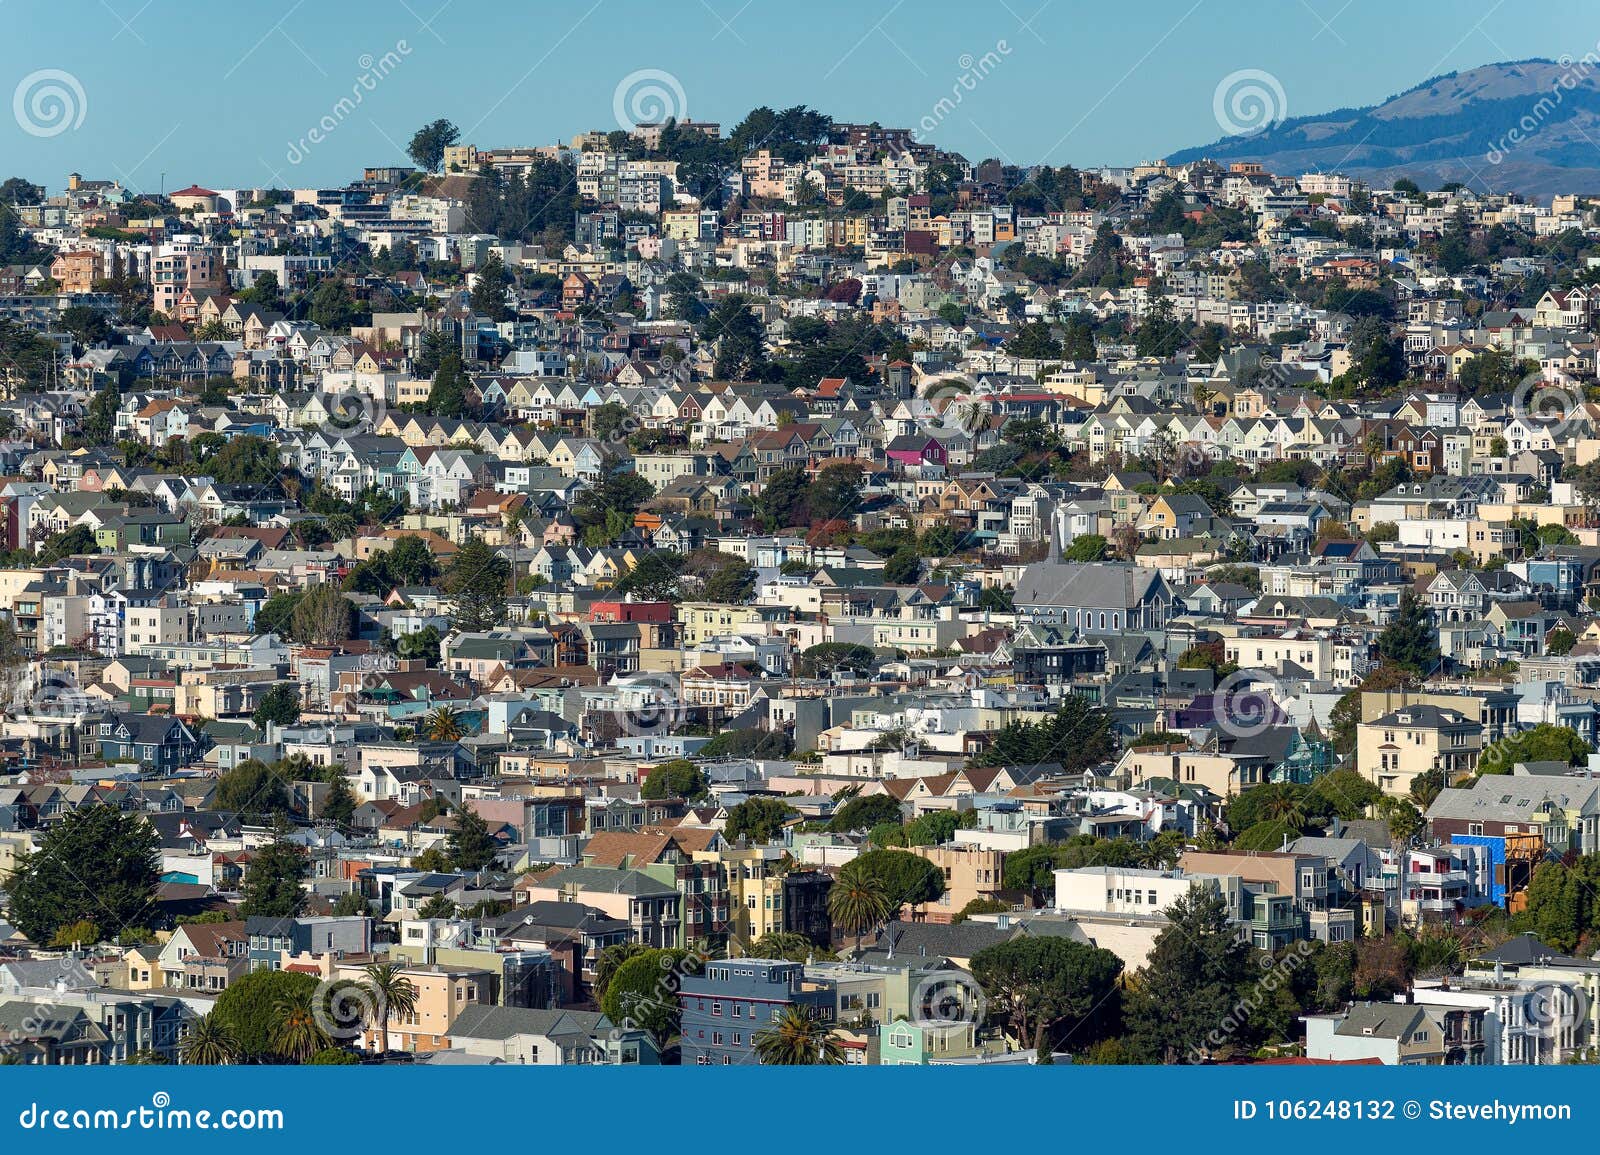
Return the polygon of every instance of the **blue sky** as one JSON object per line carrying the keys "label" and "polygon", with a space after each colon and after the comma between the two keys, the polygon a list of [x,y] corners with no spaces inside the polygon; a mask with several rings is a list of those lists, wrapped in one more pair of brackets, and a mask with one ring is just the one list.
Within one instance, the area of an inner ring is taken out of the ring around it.
{"label": "blue sky", "polygon": [[263,0],[205,5],[189,0],[9,0],[0,6],[0,97],[12,96],[12,116],[0,115],[0,176],[17,174],[58,189],[70,170],[147,189],[342,183],[368,164],[405,163],[404,146],[419,123],[446,116],[479,146],[548,143],[586,129],[616,127],[619,85],[659,92],[680,113],[733,125],[751,106],[806,104],[842,119],[921,127],[925,139],[977,159],[993,155],[1015,163],[1127,164],[1218,138],[1213,98],[1223,77],[1251,69],[1278,80],[1289,116],[1371,103],[1443,71],[1532,56],[1581,56],[1600,42],[1600,7],[1584,0],[1403,0],[1161,0],[1116,4],[1058,0],[575,0]]}

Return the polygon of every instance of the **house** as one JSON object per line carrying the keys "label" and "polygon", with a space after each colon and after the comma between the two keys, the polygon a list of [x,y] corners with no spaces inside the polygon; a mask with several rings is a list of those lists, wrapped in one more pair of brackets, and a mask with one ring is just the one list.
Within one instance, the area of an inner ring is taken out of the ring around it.
{"label": "house", "polygon": [[602,1013],[570,1009],[541,1009],[473,1004],[460,1010],[449,1029],[450,1046],[472,1055],[499,1062],[532,1065],[657,1065],[661,1057],[650,1032],[638,1028],[618,1027]]}
{"label": "house", "polygon": [[778,1022],[788,1008],[804,1008],[825,1023],[833,1022],[833,996],[824,984],[806,979],[804,964],[779,960],[742,958],[708,961],[699,972],[680,975],[676,997],[680,1010],[681,1053],[683,1065],[714,1066],[758,1063],[757,1037]]}
{"label": "house", "polygon": [[1483,1009],[1396,1003],[1358,1003],[1337,1014],[1305,1016],[1307,1059],[1344,1062],[1376,1060],[1386,1065],[1427,1066],[1450,1065],[1484,1065],[1492,1061],[1485,1041]]}

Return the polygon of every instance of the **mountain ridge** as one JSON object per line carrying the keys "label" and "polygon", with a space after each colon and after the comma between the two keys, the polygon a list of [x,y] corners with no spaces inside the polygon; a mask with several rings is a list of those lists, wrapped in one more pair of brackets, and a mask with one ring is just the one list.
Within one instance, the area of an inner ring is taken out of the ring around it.
{"label": "mountain ridge", "polygon": [[[1439,74],[1374,105],[1341,108],[1314,115],[1287,117],[1256,131],[1225,135],[1210,144],[1169,154],[1167,161],[1180,164],[1203,158],[1224,162],[1259,162],[1273,172],[1339,171],[1380,184],[1407,175],[1426,188],[1457,180],[1477,190],[1545,198],[1556,193],[1600,193],[1600,56],[1576,61],[1535,58]],[[1263,73],[1235,74],[1252,83],[1271,115],[1274,96],[1282,97],[1281,85]],[[1218,91],[1219,107],[1229,90]]]}

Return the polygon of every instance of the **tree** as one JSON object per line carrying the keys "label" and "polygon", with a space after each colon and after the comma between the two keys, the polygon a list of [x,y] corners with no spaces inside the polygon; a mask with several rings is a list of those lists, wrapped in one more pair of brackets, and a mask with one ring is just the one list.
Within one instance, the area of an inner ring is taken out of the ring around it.
{"label": "tree", "polygon": [[53,949],[74,949],[96,945],[102,940],[102,934],[97,924],[87,918],[59,926],[46,945]]}
{"label": "tree", "polygon": [[798,655],[795,663],[797,676],[828,678],[839,671],[848,670],[857,674],[865,674],[871,671],[876,662],[876,656],[872,648],[853,643],[825,642],[809,647]]}
{"label": "tree", "polygon": [[279,1021],[277,1010],[286,1001],[297,1000],[302,994],[308,1003],[319,985],[316,977],[300,972],[277,970],[259,970],[250,972],[236,979],[217,997],[212,1012],[234,1038],[241,1060],[264,1059],[274,1054],[273,1035]]}
{"label": "tree", "polygon": [[707,777],[696,764],[686,759],[676,759],[651,769],[641,785],[640,794],[641,798],[652,800],[679,798],[695,801],[705,796],[707,788]]}
{"label": "tree", "polygon": [[907,846],[939,846],[951,841],[956,830],[971,827],[977,816],[977,810],[970,810],[959,813],[951,810],[928,811],[913,819],[906,827]]}
{"label": "tree", "polygon": [[465,372],[459,351],[453,348],[444,354],[434,375],[427,403],[428,412],[435,416],[456,419],[466,416],[469,408],[468,388],[469,381]]}
{"label": "tree", "polygon": [[726,730],[716,736],[699,751],[699,756],[706,758],[731,757],[766,758],[785,758],[793,751],[793,743],[786,733],[756,729],[752,730]]}
{"label": "tree", "polygon": [[428,738],[434,741],[458,741],[464,733],[458,712],[446,705],[441,705],[427,716],[426,733]]}
{"label": "tree", "polygon": [[367,899],[358,892],[353,891],[340,895],[333,905],[332,914],[336,917],[344,917],[365,916],[370,914],[370,908]]}
{"label": "tree", "polygon": [[1056,714],[1036,724],[1017,721],[1010,723],[997,734],[992,744],[969,761],[975,767],[1030,765],[1035,766],[1054,761],[1069,770],[1085,769],[1108,759],[1116,752],[1117,744],[1106,713],[1077,696],[1068,696],[1063,701]]}
{"label": "tree", "polygon": [[1591,749],[1579,734],[1571,728],[1547,723],[1539,723],[1530,729],[1512,734],[1489,746],[1479,758],[1477,769],[1480,774],[1509,774],[1516,763],[1552,761],[1575,766],[1584,764]]}
{"label": "tree", "polygon": [[382,558],[394,585],[403,586],[428,585],[438,576],[439,568],[437,560],[424,541],[419,537],[407,535],[397,539],[389,550],[376,556]]}
{"label": "tree", "polygon": [[251,824],[266,824],[290,812],[292,805],[286,779],[276,768],[258,759],[250,758],[239,763],[219,777],[214,797],[214,804],[218,810],[232,812],[243,822]]}
{"label": "tree", "polygon": [[1079,563],[1097,562],[1104,558],[1109,547],[1106,538],[1097,534],[1084,534],[1075,537],[1062,553],[1063,561]]}
{"label": "tree", "polygon": [[309,1065],[359,1065],[360,1060],[349,1051],[338,1047],[329,1047],[315,1053],[309,1060]]}
{"label": "tree", "polygon": [[417,917],[424,920],[441,919],[447,920],[456,917],[458,910],[456,904],[441,893],[431,896],[417,908]]}
{"label": "tree", "polygon": [[293,640],[312,645],[331,645],[348,639],[355,634],[357,613],[355,605],[334,585],[323,583],[312,586],[297,602],[290,617],[289,627]]}
{"label": "tree", "polygon": [[344,280],[335,276],[319,282],[312,293],[309,314],[313,323],[326,330],[337,332],[347,332],[360,315],[357,304]]}
{"label": "tree", "polygon": [[723,831],[725,839],[731,842],[743,837],[752,844],[764,844],[779,838],[787,821],[795,816],[797,812],[776,798],[752,797],[729,810]]}
{"label": "tree", "polygon": [[844,833],[872,829],[883,823],[901,824],[902,816],[900,803],[887,793],[852,798],[835,811],[828,824],[828,829],[833,832]]}
{"label": "tree", "polygon": [[1380,655],[1385,662],[1418,675],[1426,675],[1433,672],[1439,661],[1439,652],[1436,632],[1431,628],[1426,609],[1414,591],[1408,588],[1402,592],[1395,616],[1379,636],[1378,647]]}
{"label": "tree", "polygon": [[280,682],[273,685],[263,697],[252,714],[252,720],[258,731],[265,733],[268,723],[287,727],[298,721],[301,709],[300,696],[297,684],[288,682]]}
{"label": "tree", "polygon": [[39,838],[37,850],[17,854],[14,871],[6,878],[9,920],[34,944],[47,944],[61,926],[82,920],[97,921],[114,930],[142,924],[154,904],[159,877],[158,836],[142,814],[122,811],[112,806],[88,806],[69,811],[60,822],[48,827]]}
{"label": "tree", "polygon": [[603,998],[612,977],[621,964],[640,954],[648,952],[651,948],[636,941],[613,943],[601,949],[595,964],[595,977],[592,987],[593,998],[598,1002]]}
{"label": "tree", "polygon": [[222,1015],[214,1009],[189,1024],[188,1031],[179,1048],[180,1057],[183,1063],[190,1065],[227,1065],[237,1062],[241,1056],[240,1045],[231,1027]]}
{"label": "tree", "polygon": [[462,805],[455,809],[453,826],[446,840],[447,851],[454,869],[461,871],[477,871],[487,867],[495,860],[499,847],[484,819],[468,806]]}
{"label": "tree", "polygon": [[777,931],[765,934],[753,940],[742,954],[746,957],[804,962],[819,958],[832,958],[832,952],[818,947],[812,940],[802,934],[791,932]]}
{"label": "tree", "polygon": [[1012,337],[1006,344],[1006,351],[1018,358],[1032,360],[1061,360],[1063,356],[1061,344],[1057,341],[1049,323],[1040,321],[1026,323],[1018,327]]}
{"label": "tree", "polygon": [[429,172],[435,172],[440,168],[446,149],[456,144],[460,137],[460,129],[447,119],[440,118],[418,129],[414,134],[407,148],[407,154],[421,168]]}
{"label": "tree", "polygon": [[886,562],[883,571],[883,576],[886,584],[901,585],[915,584],[921,574],[921,562],[915,551],[908,548],[897,550]]}
{"label": "tree", "polygon": [[333,1041],[322,1025],[317,1006],[318,989],[308,991],[300,988],[285,992],[273,1005],[276,1018],[271,1031],[272,1051],[280,1057],[295,1063],[306,1063],[318,1052],[331,1046]]}
{"label": "tree", "polygon": [[825,521],[846,517],[859,503],[862,484],[862,469],[851,462],[824,466],[810,487],[808,503],[812,518]]}
{"label": "tree", "polygon": [[[1236,928],[1229,924],[1226,902],[1210,890],[1196,886],[1165,912],[1170,923],[1157,937],[1143,969],[1136,976],[1136,990],[1129,1003],[1130,1042],[1149,1060],[1171,1064],[1203,1058],[1216,1050],[1221,1026],[1232,1014],[1257,976],[1250,962],[1251,948],[1239,939]],[[1242,1044],[1248,1037],[1247,1033],[1234,1039]]]}
{"label": "tree", "polygon": [[760,321],[741,296],[733,295],[722,299],[701,322],[700,337],[716,350],[714,373],[721,380],[745,381],[770,379],[773,369],[765,348],[764,331]]}
{"label": "tree", "polygon": [[810,485],[809,475],[802,468],[781,469],[768,477],[752,503],[754,511],[767,530],[774,531],[802,524],[806,519]]}
{"label": "tree", "polygon": [[894,849],[877,849],[858,856],[853,862],[861,870],[879,879],[884,885],[892,914],[897,915],[902,908],[936,901],[945,890],[943,872],[932,863],[916,854]]}
{"label": "tree", "polygon": [[839,1065],[845,1062],[843,1048],[826,1023],[808,1006],[790,1004],[781,1012],[777,1021],[769,1028],[758,1032],[752,1041],[761,1065],[776,1066]]}
{"label": "tree", "polygon": [[456,628],[464,632],[484,632],[503,622],[505,618],[505,592],[509,574],[509,563],[477,536],[468,538],[457,551],[444,577],[444,589],[454,602],[452,621]]}
{"label": "tree", "polygon": [[347,829],[352,822],[359,800],[341,773],[334,773],[322,800],[319,809],[318,817],[330,821],[340,828]]}
{"label": "tree", "polygon": [[739,605],[748,603],[755,593],[757,574],[754,568],[738,561],[721,567],[712,573],[704,582],[700,595],[704,600],[720,604]]}
{"label": "tree", "polygon": [[399,963],[384,962],[370,964],[364,968],[365,981],[363,985],[369,994],[373,1021],[380,1033],[381,1054],[389,1051],[389,1023],[391,1016],[397,1014],[403,1018],[416,1012],[418,993],[416,986],[404,973]]}
{"label": "tree", "polygon": [[633,1028],[647,1030],[662,1048],[679,1032],[680,1010],[677,994],[680,977],[699,973],[703,956],[678,949],[645,950],[622,962],[611,976],[600,1002],[601,1011],[620,1029]]}
{"label": "tree", "polygon": [[512,314],[506,300],[506,289],[510,279],[501,258],[491,253],[477,269],[477,277],[470,298],[472,310],[497,323],[511,319]]}
{"label": "tree", "polygon": [[241,887],[243,899],[240,910],[245,917],[289,918],[298,916],[304,909],[306,896],[300,885],[309,870],[309,856],[303,847],[281,838],[255,850],[245,872]]}
{"label": "tree", "polygon": [[990,1011],[1006,1018],[1012,1034],[1022,1046],[1033,1045],[1043,1054],[1068,1041],[1084,1047],[1105,1036],[1118,1018],[1118,980],[1124,964],[1110,951],[1061,937],[1030,935],[985,947],[971,957],[971,971],[987,997]]}
{"label": "tree", "polygon": [[855,936],[857,953],[859,954],[863,932],[889,919],[897,908],[892,906],[888,889],[882,878],[861,866],[858,858],[843,866],[828,893],[828,908],[830,919],[836,928]]}
{"label": "tree", "polygon": [[999,899],[979,898],[974,898],[962,907],[952,919],[952,924],[959,924],[969,920],[973,915],[993,913],[1008,913],[1012,908],[1011,904]]}
{"label": "tree", "polygon": [[660,550],[647,553],[615,583],[614,593],[631,596],[644,601],[675,601],[681,598],[680,578],[685,559],[673,550]]}

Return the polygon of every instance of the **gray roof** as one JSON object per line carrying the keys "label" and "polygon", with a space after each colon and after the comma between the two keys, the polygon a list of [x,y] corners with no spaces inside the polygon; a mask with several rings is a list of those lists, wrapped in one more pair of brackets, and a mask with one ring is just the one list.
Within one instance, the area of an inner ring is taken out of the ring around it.
{"label": "gray roof", "polygon": [[1017,605],[1063,606],[1125,610],[1137,607],[1147,602],[1165,586],[1164,580],[1156,570],[1127,564],[1046,562],[1028,566],[1019,580],[1014,600]]}
{"label": "gray roof", "polygon": [[455,1038],[504,1040],[520,1035],[533,1035],[549,1037],[574,1036],[589,1038],[609,1032],[612,1028],[612,1022],[603,1013],[573,1010],[554,1010],[470,1004],[460,1011],[450,1028],[450,1035]]}
{"label": "gray roof", "polygon": [[1600,812],[1600,781],[1537,775],[1483,775],[1471,788],[1449,788],[1442,791],[1426,812],[1429,819],[1459,819],[1522,822],[1549,806],[1562,810],[1575,810],[1590,815]]}

